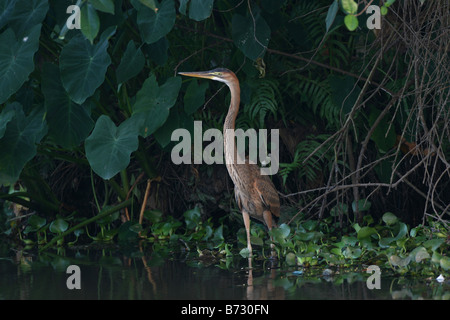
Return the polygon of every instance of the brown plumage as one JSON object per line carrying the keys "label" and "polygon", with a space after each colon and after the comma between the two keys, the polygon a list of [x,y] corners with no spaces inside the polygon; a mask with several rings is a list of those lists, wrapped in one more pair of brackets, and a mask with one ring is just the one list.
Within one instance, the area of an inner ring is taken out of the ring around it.
{"label": "brown plumage", "polygon": [[224,142],[225,162],[230,176],[235,186],[235,198],[239,208],[242,213],[247,235],[247,246],[251,255],[252,251],[250,236],[250,216],[259,220],[265,223],[270,231],[275,224],[272,215],[279,217],[280,213],[280,205],[278,193],[269,177],[260,173],[260,168],[255,164],[250,164],[247,159],[244,164],[238,164],[237,158],[238,156],[234,141],[230,141],[226,132],[229,129],[235,130],[235,121],[239,110],[240,98],[240,88],[238,79],[233,72],[227,69],[220,68],[204,72],[183,72],[179,74],[194,77],[205,78],[223,82],[229,87],[231,94],[231,103],[224,124]]}

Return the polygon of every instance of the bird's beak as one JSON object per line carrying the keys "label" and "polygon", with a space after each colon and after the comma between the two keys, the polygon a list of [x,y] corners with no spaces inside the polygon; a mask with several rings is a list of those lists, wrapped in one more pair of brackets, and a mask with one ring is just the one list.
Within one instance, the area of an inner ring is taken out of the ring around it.
{"label": "bird's beak", "polygon": [[210,79],[215,79],[216,75],[209,71],[204,71],[202,72],[178,72],[179,75],[182,75],[192,77]]}

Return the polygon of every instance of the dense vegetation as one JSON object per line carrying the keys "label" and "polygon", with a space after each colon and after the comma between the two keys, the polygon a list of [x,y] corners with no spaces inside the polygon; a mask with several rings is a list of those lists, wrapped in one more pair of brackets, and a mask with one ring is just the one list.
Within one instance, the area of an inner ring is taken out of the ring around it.
{"label": "dense vegetation", "polygon": [[[357,262],[386,264],[401,272],[409,271],[444,272],[449,269],[450,122],[448,73],[449,5],[447,0],[360,1],[359,7],[354,0],[331,1],[211,0],[5,0],[0,3],[0,218],[0,230],[11,239],[44,248],[81,241],[131,241],[142,238],[157,242],[167,239],[201,243],[229,254],[244,243],[241,220],[232,196],[233,187],[223,165],[175,165],[171,160],[173,130],[181,127],[193,132],[193,120],[201,120],[203,129],[221,128],[229,100],[228,90],[219,83],[180,78],[177,71],[197,71],[225,67],[235,71],[241,83],[241,110],[236,124],[238,128],[280,129],[280,171],[272,178],[280,194],[283,207],[279,228],[272,231],[278,254],[290,264],[308,265],[323,263],[332,266]],[[368,29],[366,10],[369,4],[381,6],[381,29]],[[254,222],[252,232],[256,246],[268,239],[265,229]],[[81,19],[76,19],[79,6]]]}

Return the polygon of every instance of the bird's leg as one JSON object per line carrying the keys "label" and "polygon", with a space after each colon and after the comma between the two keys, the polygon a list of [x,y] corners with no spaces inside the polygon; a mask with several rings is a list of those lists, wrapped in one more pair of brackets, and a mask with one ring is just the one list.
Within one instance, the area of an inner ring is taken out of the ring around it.
{"label": "bird's leg", "polygon": [[[270,211],[266,210],[263,213],[263,217],[266,225],[267,225],[269,232],[272,230],[272,222],[273,224],[272,218],[272,214]],[[274,249],[275,247],[273,243],[273,238],[271,234],[271,240],[272,242],[270,246],[271,248],[271,256],[274,257],[275,255],[275,251]]]}
{"label": "bird's leg", "polygon": [[244,210],[242,210],[242,213],[245,227],[246,231],[247,239],[247,247],[249,251],[249,255],[251,258],[252,254],[252,250],[250,234],[250,218],[248,213]]}

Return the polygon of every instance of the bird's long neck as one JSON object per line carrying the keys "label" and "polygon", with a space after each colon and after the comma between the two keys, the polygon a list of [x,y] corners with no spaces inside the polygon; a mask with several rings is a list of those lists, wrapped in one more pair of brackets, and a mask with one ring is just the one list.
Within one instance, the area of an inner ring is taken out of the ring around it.
{"label": "bird's long neck", "polygon": [[[231,177],[235,184],[237,183],[236,179],[238,178],[235,171],[235,167],[233,165],[237,165],[237,152],[236,145],[234,140],[234,136],[235,122],[239,109],[240,99],[240,89],[238,79],[234,83],[228,84],[231,94],[231,100],[229,109],[226,117],[224,123],[224,141],[225,163],[229,173]],[[229,136],[227,133],[227,129],[233,129],[233,134]]]}

